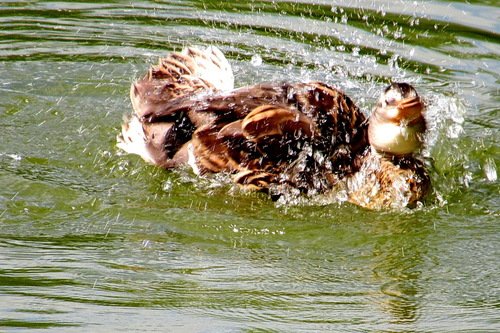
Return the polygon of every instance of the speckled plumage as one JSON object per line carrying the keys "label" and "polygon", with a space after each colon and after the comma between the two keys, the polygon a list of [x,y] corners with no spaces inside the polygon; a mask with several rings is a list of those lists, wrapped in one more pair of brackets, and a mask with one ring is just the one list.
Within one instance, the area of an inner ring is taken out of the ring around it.
{"label": "speckled plumage", "polygon": [[[424,196],[429,186],[429,179],[421,162],[409,155],[401,157],[384,157],[371,148],[368,139],[368,121],[349,97],[337,89],[321,82],[293,83],[264,83],[232,90],[233,76],[228,62],[217,48],[210,47],[203,51],[189,47],[181,53],[172,53],[151,69],[145,77],[131,86],[131,98],[135,113],[124,125],[119,140],[119,146],[126,151],[141,155],[146,161],[165,168],[173,168],[189,163],[197,174],[224,172],[234,173],[234,182],[247,189],[268,191],[271,186],[273,195],[280,195],[280,188],[293,188],[307,194],[324,193],[342,187],[348,190],[349,201],[371,209],[412,205]],[[407,105],[415,105],[412,99]]]}

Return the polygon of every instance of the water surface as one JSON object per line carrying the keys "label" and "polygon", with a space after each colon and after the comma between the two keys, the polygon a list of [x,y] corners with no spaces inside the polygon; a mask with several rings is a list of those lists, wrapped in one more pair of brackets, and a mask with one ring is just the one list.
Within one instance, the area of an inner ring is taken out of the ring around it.
{"label": "water surface", "polygon": [[[44,330],[52,332],[170,331],[177,332],[357,332],[491,332],[500,330],[500,247],[498,167],[499,163],[499,60],[500,10],[495,1],[300,1],[135,1],[130,3],[77,1],[9,1],[0,3],[0,303],[0,330]],[[228,184],[196,179],[189,171],[169,172],[145,165],[139,158],[121,155],[114,145],[123,114],[130,112],[129,87],[159,57],[187,45],[217,45],[233,63],[237,86],[265,81],[319,79],[345,90],[368,114],[381,89],[392,80],[410,81],[428,101],[429,136],[425,154],[433,180],[433,193],[421,208],[405,211],[372,212],[346,204],[277,205],[263,195],[238,193]]]}

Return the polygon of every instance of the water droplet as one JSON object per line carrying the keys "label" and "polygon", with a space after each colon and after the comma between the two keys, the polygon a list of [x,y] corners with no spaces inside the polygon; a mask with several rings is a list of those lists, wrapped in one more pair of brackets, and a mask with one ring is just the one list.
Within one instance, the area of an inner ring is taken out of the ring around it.
{"label": "water droplet", "polygon": [[463,183],[465,187],[469,187],[472,180],[472,174],[469,172],[468,172],[464,175],[463,179]]}
{"label": "water droplet", "polygon": [[315,92],[314,95],[315,100],[318,101],[320,100],[320,96],[319,92]]}
{"label": "water droplet", "polygon": [[399,60],[399,55],[396,54],[392,56],[391,57],[388,61],[388,64],[391,71],[398,71],[399,69],[398,58]]}
{"label": "water droplet", "polygon": [[458,138],[461,133],[463,132],[463,128],[461,125],[457,124],[453,124],[447,128],[447,137],[450,138]]}
{"label": "water droplet", "polygon": [[497,179],[497,171],[495,162],[491,157],[486,159],[483,166],[483,170],[486,176],[487,180],[491,182],[495,182]]}
{"label": "water droplet", "polygon": [[168,180],[163,183],[163,190],[166,192],[170,192],[172,189],[172,181],[170,180]]}
{"label": "water droplet", "polygon": [[436,192],[436,198],[438,202],[438,204],[440,207],[444,207],[447,203],[448,204],[447,200],[445,200],[442,194],[438,192]]}
{"label": "water droplet", "polygon": [[336,194],[336,200],[338,200],[340,202],[346,202],[349,198],[347,192],[348,191],[342,190]]}
{"label": "water droplet", "polygon": [[261,65],[262,65],[263,61],[261,56],[257,54],[254,54],[251,59],[251,61],[250,61],[253,66],[257,67]]}

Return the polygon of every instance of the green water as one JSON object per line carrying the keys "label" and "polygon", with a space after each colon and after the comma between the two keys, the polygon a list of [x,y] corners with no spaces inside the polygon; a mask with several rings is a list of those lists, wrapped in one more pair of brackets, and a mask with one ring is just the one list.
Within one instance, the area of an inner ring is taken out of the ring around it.
{"label": "green water", "polygon": [[[496,1],[334,1],[251,1],[208,1],[95,2],[7,1],[0,5],[0,331],[98,332],[133,331],[186,332],[494,332],[500,330],[500,244],[498,167],[499,163],[500,9]],[[263,195],[239,193],[226,183],[194,177],[189,171],[169,172],[148,166],[136,157],[121,155],[114,145],[123,114],[130,112],[129,87],[160,55],[192,45],[217,45],[233,63],[237,86],[271,80],[322,80],[344,89],[368,113],[382,87],[392,79],[412,82],[428,102],[429,133],[426,154],[433,180],[433,192],[423,207],[410,211],[372,212],[346,204],[307,204],[278,206]]]}

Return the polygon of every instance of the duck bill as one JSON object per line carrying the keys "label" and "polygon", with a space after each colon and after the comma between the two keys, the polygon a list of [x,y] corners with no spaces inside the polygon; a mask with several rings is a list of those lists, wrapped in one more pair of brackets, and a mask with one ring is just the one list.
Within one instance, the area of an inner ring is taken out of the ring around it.
{"label": "duck bill", "polygon": [[424,107],[423,103],[419,97],[412,97],[414,98],[409,98],[401,100],[397,105],[398,115],[399,120],[405,120],[409,122],[419,118],[422,114],[422,111]]}

